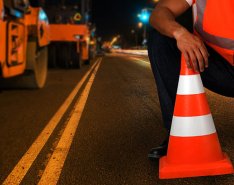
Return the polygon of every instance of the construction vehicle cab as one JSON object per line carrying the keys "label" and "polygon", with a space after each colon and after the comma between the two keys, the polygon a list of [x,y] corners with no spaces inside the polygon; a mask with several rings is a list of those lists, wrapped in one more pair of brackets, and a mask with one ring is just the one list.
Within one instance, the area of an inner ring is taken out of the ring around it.
{"label": "construction vehicle cab", "polygon": [[27,10],[29,6],[29,1],[25,0],[4,0],[4,5],[9,14],[11,15],[19,18],[20,17],[22,18],[24,14]]}
{"label": "construction vehicle cab", "polygon": [[50,24],[50,37],[51,43],[49,47],[49,65],[52,67],[58,66],[68,68],[72,67],[75,68],[80,68],[83,63],[88,64],[93,57],[92,51],[91,38],[91,30],[88,18],[89,7],[90,5],[88,0],[82,0],[75,3],[68,1],[59,2],[59,1],[54,2],[46,1],[45,5],[45,9],[48,15]]}
{"label": "construction vehicle cab", "polygon": [[[49,33],[48,20],[46,15],[44,11],[39,7],[34,7],[30,6],[30,2],[26,0],[0,0],[0,68],[1,78],[0,85],[21,87],[28,88],[42,88],[45,84],[47,73],[47,49],[46,47],[49,43]],[[4,79],[10,79],[8,80],[2,80]]]}

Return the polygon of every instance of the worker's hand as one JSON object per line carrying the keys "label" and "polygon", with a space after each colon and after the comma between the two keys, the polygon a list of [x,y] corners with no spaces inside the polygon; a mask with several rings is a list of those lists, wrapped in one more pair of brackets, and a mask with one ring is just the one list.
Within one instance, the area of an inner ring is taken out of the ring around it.
{"label": "worker's hand", "polygon": [[182,28],[180,29],[175,31],[174,36],[177,42],[177,46],[184,56],[187,64],[188,68],[192,68],[197,72],[203,72],[206,66],[207,69],[208,65],[208,60],[209,54],[202,40],[198,37],[194,35],[189,32],[184,28]]}

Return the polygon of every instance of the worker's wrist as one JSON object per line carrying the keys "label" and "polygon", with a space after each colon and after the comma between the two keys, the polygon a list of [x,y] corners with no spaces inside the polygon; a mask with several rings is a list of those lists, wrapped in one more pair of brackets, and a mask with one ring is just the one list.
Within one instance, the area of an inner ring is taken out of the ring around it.
{"label": "worker's wrist", "polygon": [[175,28],[173,32],[172,31],[173,38],[175,38],[177,40],[184,34],[188,31],[187,30],[181,26],[180,26],[176,28]]}

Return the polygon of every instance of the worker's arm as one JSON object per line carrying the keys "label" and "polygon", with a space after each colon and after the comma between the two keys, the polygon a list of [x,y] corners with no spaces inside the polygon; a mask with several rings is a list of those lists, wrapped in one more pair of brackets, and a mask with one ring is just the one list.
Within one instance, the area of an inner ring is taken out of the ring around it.
{"label": "worker's arm", "polygon": [[208,67],[208,53],[206,48],[204,44],[200,38],[192,34],[185,28],[181,25],[175,21],[175,18],[185,12],[189,8],[189,4],[184,0],[160,0],[158,4],[152,13],[150,20],[150,24],[162,34],[172,38],[175,38],[177,42],[177,46],[184,56],[187,64],[189,68],[193,67],[197,71],[204,71],[204,67]]}

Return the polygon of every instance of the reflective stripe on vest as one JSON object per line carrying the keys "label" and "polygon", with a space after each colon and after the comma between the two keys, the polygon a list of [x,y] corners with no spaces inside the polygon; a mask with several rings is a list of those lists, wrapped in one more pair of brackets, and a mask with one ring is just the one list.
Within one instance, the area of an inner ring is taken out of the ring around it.
{"label": "reflective stripe on vest", "polygon": [[[197,19],[194,26],[195,30],[208,44],[210,43],[212,48],[212,44],[216,46],[213,48],[226,58],[233,66],[234,64],[234,59],[233,57],[234,53],[234,40],[230,38],[226,38],[224,37],[211,34],[204,30],[203,26],[204,22],[204,18],[207,2],[210,0],[196,0],[197,12]],[[231,50],[228,52],[222,51],[222,49]],[[223,29],[225,28],[220,28],[218,24],[217,26],[217,29]],[[230,57],[225,57],[225,55],[233,55]],[[220,50],[216,48],[219,47],[220,49]],[[232,52],[233,52],[233,53],[229,53]],[[231,26],[233,26],[232,24]],[[227,31],[229,31],[228,29]],[[231,62],[230,60],[231,58]],[[233,34],[234,36],[234,33]]]}

